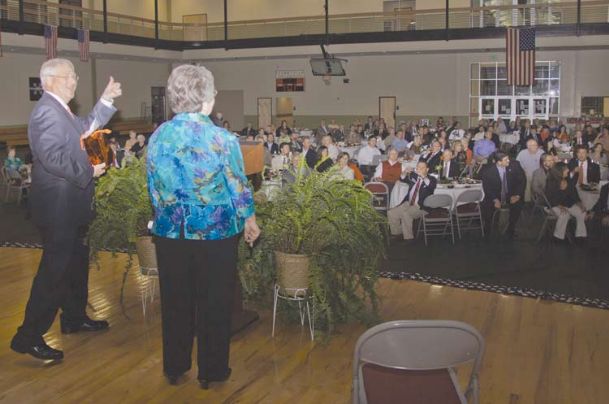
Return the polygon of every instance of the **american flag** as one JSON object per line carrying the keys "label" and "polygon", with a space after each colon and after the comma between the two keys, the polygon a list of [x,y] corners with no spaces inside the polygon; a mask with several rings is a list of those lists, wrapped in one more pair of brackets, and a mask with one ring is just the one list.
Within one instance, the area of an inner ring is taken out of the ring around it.
{"label": "american flag", "polygon": [[89,34],[89,30],[79,29],[78,32],[78,44],[80,55],[80,60],[83,62],[88,62],[89,58],[89,49],[90,43]]}
{"label": "american flag", "polygon": [[51,59],[57,57],[57,26],[45,25],[44,28],[45,47],[47,59]]}
{"label": "american flag", "polygon": [[506,35],[507,85],[528,86],[534,84],[535,66],[535,32],[534,28],[507,28]]}

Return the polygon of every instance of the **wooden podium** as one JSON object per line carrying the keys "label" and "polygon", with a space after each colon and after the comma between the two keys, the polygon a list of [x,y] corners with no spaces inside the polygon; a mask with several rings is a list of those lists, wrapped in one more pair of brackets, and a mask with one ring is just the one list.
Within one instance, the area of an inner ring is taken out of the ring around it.
{"label": "wooden podium", "polygon": [[[235,288],[233,310],[232,309],[231,333],[234,335],[243,330],[260,318],[255,311],[243,309],[243,300],[240,282],[237,280]],[[262,142],[250,141],[241,141],[240,144],[244,162],[245,174],[249,175],[262,172],[264,168],[264,150]]]}

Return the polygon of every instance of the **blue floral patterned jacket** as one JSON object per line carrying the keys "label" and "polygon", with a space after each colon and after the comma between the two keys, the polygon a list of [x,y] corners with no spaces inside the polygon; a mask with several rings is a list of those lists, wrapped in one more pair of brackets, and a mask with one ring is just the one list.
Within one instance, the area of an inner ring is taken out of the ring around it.
{"label": "blue floral patterned jacket", "polygon": [[147,177],[154,213],[152,233],[158,236],[174,239],[178,239],[183,225],[184,238],[198,240],[215,240],[228,238],[237,234],[243,230],[245,220],[254,214],[253,196],[244,173],[243,159],[238,139],[224,129],[216,127],[207,116],[199,113],[181,113],[159,127],[150,138],[147,155]]}

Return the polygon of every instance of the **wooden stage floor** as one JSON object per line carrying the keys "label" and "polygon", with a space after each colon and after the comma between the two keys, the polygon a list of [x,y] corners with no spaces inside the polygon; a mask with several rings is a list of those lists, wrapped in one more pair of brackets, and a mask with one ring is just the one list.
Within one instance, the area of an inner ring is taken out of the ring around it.
{"label": "wooden stage floor", "polygon": [[[0,365],[0,403],[80,403],[84,402],[117,403],[169,402],[250,403],[346,403],[350,401],[352,351],[356,340],[365,328],[358,325],[345,326],[327,343],[310,343],[306,331],[297,326],[279,325],[275,339],[270,336],[270,311],[261,311],[261,321],[234,338],[231,347],[232,377],[225,384],[206,391],[199,389],[194,364],[186,382],[178,386],[169,386],[162,375],[160,318],[158,297],[143,317],[140,297],[140,286],[146,281],[133,271],[128,280],[125,296],[124,313],[119,304],[119,291],[126,256],[102,255],[102,271],[91,270],[89,302],[95,310],[93,317],[109,319],[111,330],[95,335],[90,334],[60,335],[57,320],[46,337],[48,344],[65,350],[65,359],[61,364],[49,365],[10,350],[9,342],[22,318],[32,278],[38,263],[41,251],[32,249],[0,248]],[[379,282],[383,319],[450,319],[468,322],[479,330],[488,342],[481,373],[481,403],[506,403],[608,403],[609,396],[609,311],[482,292],[469,291],[408,281],[383,280]]]}

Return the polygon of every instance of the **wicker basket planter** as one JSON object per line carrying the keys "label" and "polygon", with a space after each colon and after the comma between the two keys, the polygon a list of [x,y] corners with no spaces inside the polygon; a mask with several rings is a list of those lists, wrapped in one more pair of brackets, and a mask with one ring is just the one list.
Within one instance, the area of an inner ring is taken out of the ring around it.
{"label": "wicker basket planter", "polygon": [[304,295],[309,287],[309,256],[296,254],[287,254],[279,251],[275,251],[275,258],[277,273],[277,283],[282,293],[296,297],[298,295]]}
{"label": "wicker basket planter", "polygon": [[152,237],[148,236],[137,237],[136,244],[136,249],[140,266],[140,270],[143,275],[148,275],[152,273],[156,274],[158,269],[157,261],[156,256],[156,249]]}

